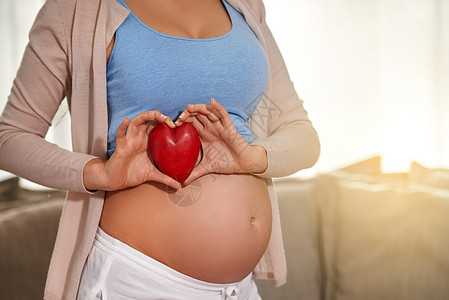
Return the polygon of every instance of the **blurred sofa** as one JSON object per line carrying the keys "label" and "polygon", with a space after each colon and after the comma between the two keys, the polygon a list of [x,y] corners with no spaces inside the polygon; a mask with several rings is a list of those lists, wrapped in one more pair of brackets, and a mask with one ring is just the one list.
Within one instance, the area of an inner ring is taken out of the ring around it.
{"label": "blurred sofa", "polygon": [[54,191],[50,190],[40,191],[27,190],[20,187],[18,178],[12,178],[0,183],[0,299],[23,300],[42,299],[46,276],[55,239],[60,216],[66,192],[61,191]]}
{"label": "blurred sofa", "polygon": [[[449,170],[427,168],[414,162],[407,174],[381,174],[381,157],[376,156],[336,171],[318,175],[309,179],[284,178],[274,181],[279,198],[281,219],[288,267],[287,283],[275,289],[273,281],[256,280],[262,299],[349,300],[438,300],[449,299],[449,179]],[[61,191],[29,191],[19,187],[17,177],[0,183],[0,299],[41,299],[47,271],[65,193]]]}
{"label": "blurred sofa", "polygon": [[280,211],[288,269],[287,284],[275,289],[266,282],[258,282],[260,293],[267,299],[346,300],[449,300],[449,169],[430,169],[414,162],[407,173],[395,174],[382,174],[381,169],[381,158],[376,156],[330,173],[320,174],[309,180],[283,179],[275,182],[280,201]]}

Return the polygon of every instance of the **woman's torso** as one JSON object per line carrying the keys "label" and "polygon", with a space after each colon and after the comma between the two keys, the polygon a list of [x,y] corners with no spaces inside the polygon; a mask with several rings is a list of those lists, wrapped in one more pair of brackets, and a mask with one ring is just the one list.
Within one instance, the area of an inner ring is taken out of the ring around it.
{"label": "woman's torso", "polygon": [[265,251],[271,232],[271,209],[264,180],[250,175],[223,175],[211,174],[202,177],[175,193],[171,193],[166,186],[156,183],[146,183],[138,187],[107,194],[100,223],[100,227],[110,235],[174,269],[195,278],[210,282],[223,283],[239,281],[251,272]]}
{"label": "woman's torso", "polygon": [[[212,282],[232,282],[241,280],[252,271],[266,249],[271,232],[271,210],[269,198],[264,180],[253,175],[226,175],[210,174],[200,178],[188,186],[174,193],[161,184],[149,182],[133,188],[107,193],[100,223],[101,228],[109,234],[148,255],[181,272],[201,280]],[[218,39],[229,34],[234,21],[220,1],[200,0],[177,1],[125,1],[138,19],[159,33],[186,38],[185,42],[197,42],[189,39]]]}

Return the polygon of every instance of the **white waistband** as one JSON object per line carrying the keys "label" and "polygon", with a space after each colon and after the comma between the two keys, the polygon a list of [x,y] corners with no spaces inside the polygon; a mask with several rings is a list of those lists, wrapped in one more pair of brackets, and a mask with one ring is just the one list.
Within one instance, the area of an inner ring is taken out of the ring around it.
{"label": "white waistband", "polygon": [[161,276],[172,282],[193,288],[214,291],[223,291],[223,289],[231,288],[235,287],[240,289],[240,286],[248,284],[252,277],[252,273],[251,273],[241,281],[233,283],[221,284],[213,283],[199,280],[179,272],[152,258],[107,234],[99,226],[94,243],[95,245],[110,255],[135,269],[147,274],[153,274],[156,276]]}

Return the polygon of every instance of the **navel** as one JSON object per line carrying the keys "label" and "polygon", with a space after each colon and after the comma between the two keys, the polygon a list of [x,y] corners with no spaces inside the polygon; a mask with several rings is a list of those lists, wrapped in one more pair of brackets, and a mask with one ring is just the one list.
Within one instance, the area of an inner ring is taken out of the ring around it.
{"label": "navel", "polygon": [[256,223],[256,219],[253,215],[250,219],[250,223],[251,225],[255,225]]}

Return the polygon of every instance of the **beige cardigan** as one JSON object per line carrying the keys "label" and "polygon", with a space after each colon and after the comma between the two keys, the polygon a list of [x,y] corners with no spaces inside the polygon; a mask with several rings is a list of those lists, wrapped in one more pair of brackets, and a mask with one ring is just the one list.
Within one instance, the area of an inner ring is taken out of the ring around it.
{"label": "beige cardigan", "polygon": [[[30,33],[30,40],[12,88],[11,94],[0,120],[0,168],[43,185],[69,191],[63,210],[56,242],[50,266],[45,293],[45,299],[75,299],[83,266],[90,250],[101,214],[105,192],[88,193],[83,186],[83,166],[94,157],[106,158],[107,134],[106,49],[115,31],[130,12],[114,0],[47,0],[37,17]],[[253,272],[257,278],[275,278],[277,286],[286,282],[286,267],[281,234],[277,200],[271,178],[289,175],[301,169],[312,166],[318,158],[320,146],[317,135],[295,91],[280,53],[265,21],[265,10],[261,0],[227,0],[230,4],[243,14],[246,20],[258,37],[268,56],[270,67],[270,81],[263,99],[251,117],[250,124],[256,139],[253,143],[264,146],[267,151],[269,166],[265,173],[256,175],[266,179],[273,210],[273,228],[270,242],[265,254]],[[65,150],[43,139],[64,96],[68,99],[71,117],[73,152]]]}

